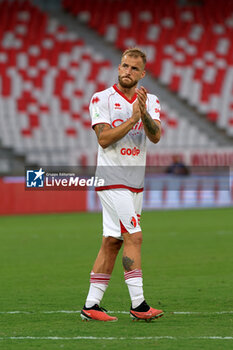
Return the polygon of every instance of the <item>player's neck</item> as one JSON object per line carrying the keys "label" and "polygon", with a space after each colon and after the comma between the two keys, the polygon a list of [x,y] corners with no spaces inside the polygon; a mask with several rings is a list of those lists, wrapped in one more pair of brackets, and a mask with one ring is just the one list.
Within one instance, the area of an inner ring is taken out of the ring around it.
{"label": "player's neck", "polygon": [[132,99],[135,94],[135,92],[136,86],[135,86],[131,88],[125,88],[120,85],[120,83],[118,83],[117,86],[120,91],[130,100]]}

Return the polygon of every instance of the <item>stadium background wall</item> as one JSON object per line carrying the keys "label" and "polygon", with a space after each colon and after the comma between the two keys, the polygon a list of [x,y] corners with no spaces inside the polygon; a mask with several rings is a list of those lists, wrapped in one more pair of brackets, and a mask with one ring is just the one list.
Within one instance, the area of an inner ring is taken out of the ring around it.
{"label": "stadium background wall", "polygon": [[[101,206],[96,192],[92,190],[85,191],[63,190],[25,190],[25,182],[23,177],[2,177],[0,180],[0,192],[1,196],[0,207],[0,215],[52,213],[77,212],[85,212],[83,211],[95,212],[101,210]],[[159,188],[155,191],[150,189],[151,179],[146,177],[143,205],[144,210],[165,209],[192,208],[223,207],[233,206],[233,176],[230,176],[228,189],[221,187],[221,180],[214,181],[212,186],[209,185],[206,190],[202,186],[201,181],[199,184],[202,188],[198,187],[191,190],[185,190],[186,184],[186,178],[175,178],[164,177],[156,178],[156,183],[159,183]],[[206,182],[206,179],[203,179],[203,186]],[[176,180],[176,186],[174,189],[174,180]],[[173,187],[169,189],[171,183]]]}
{"label": "stadium background wall", "polygon": [[8,181],[8,180],[0,177],[0,192],[1,196],[0,207],[0,215],[17,214],[30,214],[43,213],[66,212],[72,212],[87,211],[87,199],[86,192],[82,191],[39,191],[25,191],[25,182],[15,178],[15,180]]}

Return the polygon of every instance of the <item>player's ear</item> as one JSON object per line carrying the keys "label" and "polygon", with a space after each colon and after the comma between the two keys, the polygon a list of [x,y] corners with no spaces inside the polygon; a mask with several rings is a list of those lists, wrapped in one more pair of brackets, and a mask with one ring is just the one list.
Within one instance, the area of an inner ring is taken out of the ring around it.
{"label": "player's ear", "polygon": [[146,73],[145,69],[142,73],[141,79],[143,79],[145,77]]}

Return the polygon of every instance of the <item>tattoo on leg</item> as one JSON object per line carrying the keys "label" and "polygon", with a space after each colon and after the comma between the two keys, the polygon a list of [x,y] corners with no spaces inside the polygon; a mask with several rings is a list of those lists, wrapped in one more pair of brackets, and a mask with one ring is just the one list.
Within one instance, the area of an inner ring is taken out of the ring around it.
{"label": "tattoo on leg", "polygon": [[134,260],[133,260],[126,256],[123,256],[122,260],[124,269],[128,272],[129,271],[131,271],[131,268],[134,263]]}

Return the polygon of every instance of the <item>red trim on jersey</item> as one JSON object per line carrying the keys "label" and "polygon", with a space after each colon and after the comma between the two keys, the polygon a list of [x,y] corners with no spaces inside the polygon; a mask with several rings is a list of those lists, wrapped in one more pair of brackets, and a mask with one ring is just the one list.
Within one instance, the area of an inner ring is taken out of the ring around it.
{"label": "red trim on jersey", "polygon": [[137,214],[137,217],[139,225],[140,225],[140,219],[141,215],[139,214]]}
{"label": "red trim on jersey", "polygon": [[124,225],[123,225],[121,221],[120,222],[121,233],[127,233],[128,232]]}
{"label": "red trim on jersey", "polygon": [[131,187],[121,184],[115,184],[117,185],[101,186],[97,187],[96,186],[95,191],[99,191],[113,189],[120,189],[122,188],[130,190],[132,192],[138,193],[143,191],[143,188],[135,188]]}
{"label": "red trim on jersey", "polygon": [[107,124],[111,126],[111,124],[106,122],[98,122],[100,123],[96,123],[92,125],[93,130],[95,128],[93,127],[99,124]]}
{"label": "red trim on jersey", "polygon": [[118,93],[128,102],[132,104],[137,98],[137,94],[135,93],[131,100],[130,100],[126,97],[122,91],[121,92],[115,83],[113,86],[113,87],[117,92]]}

